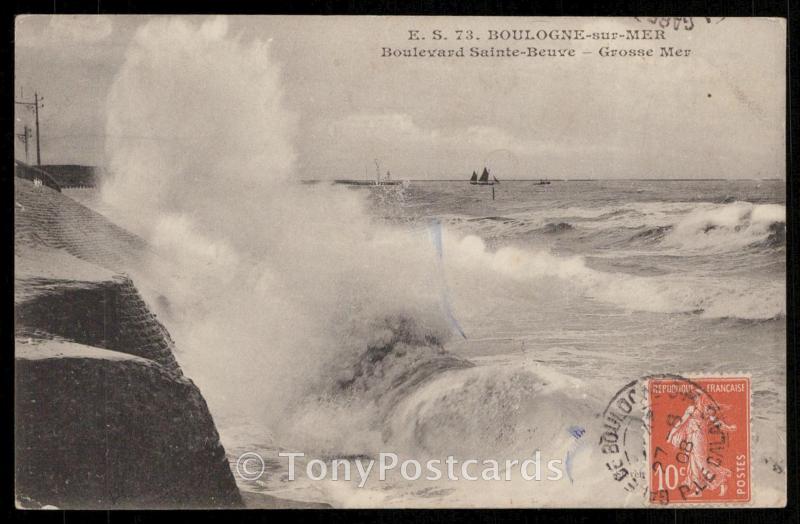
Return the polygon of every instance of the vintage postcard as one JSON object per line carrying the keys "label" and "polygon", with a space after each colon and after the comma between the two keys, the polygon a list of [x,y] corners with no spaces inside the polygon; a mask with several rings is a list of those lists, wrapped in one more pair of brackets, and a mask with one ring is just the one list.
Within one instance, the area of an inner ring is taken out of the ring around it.
{"label": "vintage postcard", "polygon": [[19,508],[630,508],[779,507],[786,505],[786,22],[769,18],[543,18],[322,16],[28,16],[15,19],[15,499]]}

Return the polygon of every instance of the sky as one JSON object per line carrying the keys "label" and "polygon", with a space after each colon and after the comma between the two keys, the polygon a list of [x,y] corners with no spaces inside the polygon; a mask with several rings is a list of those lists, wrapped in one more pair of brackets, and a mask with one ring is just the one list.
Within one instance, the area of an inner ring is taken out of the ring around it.
{"label": "sky", "polygon": [[[297,177],[311,179],[372,177],[375,159],[397,179],[460,179],[487,165],[504,178],[782,178],[785,174],[785,23],[776,19],[695,19],[692,30],[666,28],[664,41],[487,41],[489,29],[579,29],[610,32],[659,28],[644,19],[381,17],[230,17],[228,34],[242,42],[267,41],[269,57],[279,68],[285,106],[298,118],[294,142]],[[34,90],[44,97],[41,119],[42,162],[105,165],[106,98],[137,30],[151,18],[143,16],[34,16],[17,17],[15,83],[17,98],[32,99]],[[474,45],[484,48],[527,47],[576,49],[576,58],[384,58],[382,48],[469,48]],[[600,57],[599,47],[658,49],[661,45],[692,49],[690,57]],[[449,36],[448,41],[408,41],[410,28],[430,37],[434,28]],[[17,105],[18,133],[33,120],[30,112]],[[482,41],[455,41],[456,29],[471,29]],[[20,140],[15,140],[15,157],[26,158]],[[203,17],[184,17],[200,25]],[[259,97],[259,85],[253,85],[253,98]]]}

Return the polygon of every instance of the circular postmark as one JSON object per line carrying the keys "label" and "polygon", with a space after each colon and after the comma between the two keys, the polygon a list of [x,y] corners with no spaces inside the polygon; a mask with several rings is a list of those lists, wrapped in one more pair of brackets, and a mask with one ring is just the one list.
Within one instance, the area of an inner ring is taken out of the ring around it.
{"label": "circular postmark", "polygon": [[705,388],[703,379],[692,379],[672,374],[645,376],[630,382],[616,392],[603,411],[601,431],[598,444],[609,475],[628,493],[643,497],[645,501],[654,504],[689,502],[702,497],[705,490],[718,489],[720,482],[731,472],[723,465],[727,443],[726,431],[730,429],[720,418],[720,407]]}

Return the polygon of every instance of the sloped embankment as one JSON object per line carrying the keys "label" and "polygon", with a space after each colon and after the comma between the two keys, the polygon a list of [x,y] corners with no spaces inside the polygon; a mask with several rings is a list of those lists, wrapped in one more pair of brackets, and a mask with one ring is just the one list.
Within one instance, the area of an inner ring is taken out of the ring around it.
{"label": "sloped embankment", "polygon": [[144,242],[58,192],[15,179],[15,390],[16,489],[18,505],[29,508],[47,504],[63,508],[99,508],[234,507],[243,505],[211,415],[198,388],[182,372],[174,357],[174,345],[168,333],[148,308],[130,279],[119,272],[145,248]]}
{"label": "sloped embankment", "polygon": [[168,333],[147,307],[130,279],[124,276],[113,276],[107,280],[87,282],[71,280],[27,279],[22,285],[27,288],[28,299],[17,304],[15,312],[17,336],[29,334],[33,336],[44,333],[87,345],[108,349],[152,360],[177,375],[182,374],[173,354],[174,345]]}
{"label": "sloped embankment", "polygon": [[110,222],[101,215],[89,209],[65,195],[46,187],[35,188],[32,183],[15,177],[15,249],[23,246],[36,247],[45,247],[62,250],[82,260],[113,271],[122,272],[134,265],[141,257],[148,245],[142,239]]}

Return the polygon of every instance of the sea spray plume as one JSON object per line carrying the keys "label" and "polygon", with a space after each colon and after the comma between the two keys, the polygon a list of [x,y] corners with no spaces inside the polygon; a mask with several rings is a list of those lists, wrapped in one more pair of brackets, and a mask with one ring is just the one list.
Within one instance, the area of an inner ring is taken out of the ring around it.
{"label": "sea spray plume", "polygon": [[[191,214],[193,221],[205,229],[235,239],[261,225],[244,217],[257,211],[274,192],[274,184],[291,178],[295,155],[292,144],[296,118],[283,108],[279,68],[269,58],[269,45],[258,40],[247,42],[227,35],[226,18],[214,18],[196,27],[182,18],[154,19],[138,30],[126,54],[125,62],[115,79],[107,100],[108,163],[112,177],[104,189],[104,199],[122,208],[149,209],[178,214]],[[245,207],[244,212],[230,213],[234,206]],[[263,199],[244,198],[256,192]]]}
{"label": "sea spray plume", "polygon": [[[283,426],[310,391],[319,391],[340,379],[337,363],[357,362],[367,348],[380,346],[382,318],[410,318],[419,334],[443,342],[450,331],[441,313],[436,274],[436,254],[423,232],[405,232],[370,222],[361,194],[339,187],[299,185],[293,179],[295,117],[283,108],[279,68],[271,61],[267,44],[229,35],[226,20],[217,18],[196,25],[180,18],[148,21],[135,35],[108,97],[108,163],[113,176],[103,189],[103,197],[119,216],[127,216],[154,248],[149,266],[138,270],[143,286],[166,298],[150,302],[170,305],[160,313],[182,350],[181,364],[203,391],[216,418],[223,423],[243,417]],[[320,425],[330,422],[319,419],[316,433],[326,433]]]}

